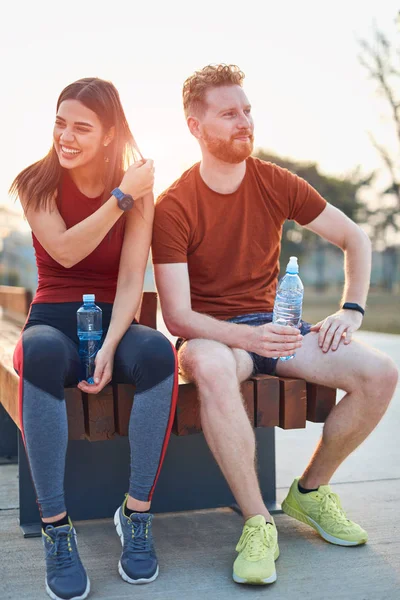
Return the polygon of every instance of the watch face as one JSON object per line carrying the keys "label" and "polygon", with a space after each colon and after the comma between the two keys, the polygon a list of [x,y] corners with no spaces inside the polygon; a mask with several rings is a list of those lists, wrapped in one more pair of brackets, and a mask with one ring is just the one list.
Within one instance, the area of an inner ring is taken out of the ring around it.
{"label": "watch face", "polygon": [[125,211],[130,209],[133,205],[133,199],[131,195],[125,195],[120,199],[118,200],[118,204],[121,210]]}

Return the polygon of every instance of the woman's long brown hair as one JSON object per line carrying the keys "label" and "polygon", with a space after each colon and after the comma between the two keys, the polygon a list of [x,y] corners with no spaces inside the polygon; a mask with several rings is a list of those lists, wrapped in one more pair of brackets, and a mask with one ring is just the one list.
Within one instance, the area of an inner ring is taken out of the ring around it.
{"label": "woman's long brown hair", "polygon": [[[112,83],[98,78],[83,78],[67,86],[61,93],[57,102],[56,111],[64,100],[77,100],[97,114],[105,133],[114,126],[114,136],[112,142],[107,146],[104,165],[104,185],[103,202],[108,199],[112,190],[120,184],[125,170],[133,161],[138,159],[141,155],[127,122],[121,103],[118,92]],[[43,209],[52,210],[56,202],[55,195],[61,179],[63,169],[61,165],[53,145],[47,155],[42,159],[26,168],[17,175],[10,188],[10,194],[15,197],[24,196],[25,212],[28,208],[35,210]]]}

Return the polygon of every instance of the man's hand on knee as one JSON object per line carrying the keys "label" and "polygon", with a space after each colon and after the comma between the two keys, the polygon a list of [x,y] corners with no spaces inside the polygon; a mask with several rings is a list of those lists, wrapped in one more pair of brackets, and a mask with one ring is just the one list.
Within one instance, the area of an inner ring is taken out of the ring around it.
{"label": "man's hand on knee", "polygon": [[311,331],[318,332],[318,343],[323,352],[327,352],[329,349],[336,350],[342,341],[346,344],[350,343],[352,339],[352,334],[360,328],[363,318],[360,312],[349,310],[345,310],[341,309],[328,317],[312,326]]}

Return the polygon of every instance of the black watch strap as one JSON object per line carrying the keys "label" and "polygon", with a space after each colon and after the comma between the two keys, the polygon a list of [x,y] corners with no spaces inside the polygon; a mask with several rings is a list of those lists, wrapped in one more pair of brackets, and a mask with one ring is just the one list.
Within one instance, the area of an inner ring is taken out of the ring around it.
{"label": "black watch strap", "polygon": [[358,304],[356,303],[346,302],[342,305],[342,309],[346,309],[353,310],[360,312],[363,316],[365,314],[365,310]]}

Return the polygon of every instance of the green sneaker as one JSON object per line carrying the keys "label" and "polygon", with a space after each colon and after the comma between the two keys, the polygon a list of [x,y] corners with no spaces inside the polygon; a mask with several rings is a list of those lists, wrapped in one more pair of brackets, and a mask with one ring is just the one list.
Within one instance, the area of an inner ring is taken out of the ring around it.
{"label": "green sneaker", "polygon": [[343,546],[354,546],[366,543],[368,539],[367,533],[357,524],[349,520],[346,516],[342,508],[340,500],[337,494],[333,493],[329,485],[321,485],[317,491],[304,494],[300,493],[298,489],[298,482],[300,478],[296,478],[293,483],[286,498],[282,504],[282,510],[288,515],[312,527],[320,534],[322,538],[331,543]]}
{"label": "green sneaker", "polygon": [[233,568],[233,580],[238,583],[257,585],[269,584],[275,582],[277,578],[275,567],[275,560],[279,557],[278,536],[275,524],[266,523],[264,516],[260,515],[256,515],[245,522],[242,535],[235,549],[239,554],[234,563]]}

